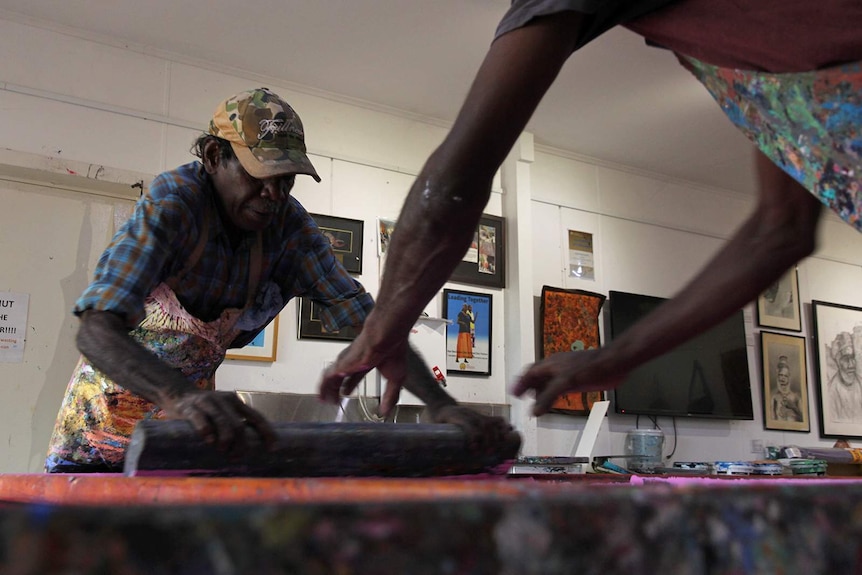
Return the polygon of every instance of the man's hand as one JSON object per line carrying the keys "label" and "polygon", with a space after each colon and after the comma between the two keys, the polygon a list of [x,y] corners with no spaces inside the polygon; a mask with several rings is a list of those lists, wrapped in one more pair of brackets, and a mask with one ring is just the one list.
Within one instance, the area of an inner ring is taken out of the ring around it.
{"label": "man's hand", "polygon": [[455,424],[464,430],[468,438],[468,445],[470,449],[479,451],[503,445],[505,437],[514,430],[502,417],[494,416],[487,416],[479,413],[468,407],[460,405],[445,405],[432,414],[432,418],[435,423],[442,423]]}
{"label": "man's hand", "polygon": [[396,404],[407,375],[407,365],[406,352],[408,345],[405,340],[400,346],[392,346],[385,352],[379,352],[372,349],[367,332],[364,328],[354,341],[339,354],[335,362],[325,370],[319,385],[319,398],[325,402],[337,404],[342,396],[352,393],[368,372],[376,367],[387,380],[387,388],[380,404],[380,414],[385,417]]}
{"label": "man's hand", "polygon": [[614,388],[622,383],[626,375],[624,371],[607,367],[615,362],[607,362],[609,349],[599,349],[557,353],[532,365],[520,378],[512,390],[513,394],[520,397],[531,390],[535,396],[534,415],[538,416],[547,413],[554,401],[560,396],[569,392],[602,391]]}
{"label": "man's hand", "polygon": [[248,406],[233,392],[209,391],[194,389],[184,393],[175,399],[165,403],[162,407],[167,417],[173,419],[184,419],[189,421],[197,432],[209,443],[234,456],[241,456],[249,446],[246,440],[245,431],[246,426],[250,426],[262,439],[264,446],[270,448],[276,443],[276,435],[270,424],[260,413]]}

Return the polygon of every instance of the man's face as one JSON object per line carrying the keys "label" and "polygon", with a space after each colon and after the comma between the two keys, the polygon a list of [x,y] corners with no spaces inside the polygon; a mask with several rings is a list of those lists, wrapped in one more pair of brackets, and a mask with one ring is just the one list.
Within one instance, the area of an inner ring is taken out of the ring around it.
{"label": "man's face", "polygon": [[839,370],[840,377],[844,384],[849,385],[853,384],[855,382],[856,374],[856,362],[855,357],[851,350],[847,352],[842,352],[837,361]]}
{"label": "man's face", "polygon": [[778,370],[777,375],[777,383],[778,389],[781,394],[785,396],[790,393],[790,373],[789,368],[783,367]]}
{"label": "man's face", "polygon": [[263,179],[257,179],[248,174],[236,157],[228,160],[220,159],[211,173],[215,190],[220,202],[223,214],[233,227],[246,231],[260,231],[269,226],[292,190],[295,180],[295,174]]}

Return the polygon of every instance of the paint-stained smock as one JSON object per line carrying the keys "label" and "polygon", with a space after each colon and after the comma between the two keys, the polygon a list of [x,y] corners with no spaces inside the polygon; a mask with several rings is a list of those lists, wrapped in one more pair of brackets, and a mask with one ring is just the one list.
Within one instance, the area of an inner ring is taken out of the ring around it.
{"label": "paint-stained smock", "polygon": [[[373,305],[372,299],[335,258],[330,245],[304,208],[292,197],[284,203],[275,221],[261,233],[249,233],[233,248],[219,217],[210,178],[197,161],[156,177],[148,194],[137,203],[133,217],[121,227],[100,259],[92,281],[75,305],[76,316],[88,309],[116,312],[127,320],[131,337],[167,364],[182,371],[191,383],[203,389],[214,389],[214,375],[228,348],[244,346],[279,313],[288,300],[305,294],[323,305],[320,319],[327,330],[361,325]],[[48,472],[121,471],[124,452],[134,425],[139,419],[162,417],[160,408],[116,384],[81,357],[68,385],[51,438],[46,466]]]}
{"label": "paint-stained smock", "polygon": [[[577,42],[576,50],[618,24],[644,36],[650,44],[673,50],[683,65],[706,87],[728,117],[763,153],[850,224],[862,232],[862,195],[858,178],[862,170],[862,134],[862,33],[862,4],[857,0],[823,0],[815,4],[807,0],[680,0],[673,2],[574,0],[516,0],[498,28],[498,37],[541,16],[571,10],[591,15]],[[639,16],[633,11],[643,9]]]}

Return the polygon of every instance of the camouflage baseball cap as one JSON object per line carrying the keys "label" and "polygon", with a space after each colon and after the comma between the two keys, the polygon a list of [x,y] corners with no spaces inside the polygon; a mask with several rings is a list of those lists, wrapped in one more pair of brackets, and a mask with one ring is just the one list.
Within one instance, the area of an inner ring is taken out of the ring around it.
{"label": "camouflage baseball cap", "polygon": [[209,134],[229,141],[238,159],[245,170],[254,178],[264,178],[288,174],[308,174],[320,183],[320,178],[306,154],[303,125],[299,117],[289,104],[266,87],[240,93],[221,103],[216,110],[209,126]]}

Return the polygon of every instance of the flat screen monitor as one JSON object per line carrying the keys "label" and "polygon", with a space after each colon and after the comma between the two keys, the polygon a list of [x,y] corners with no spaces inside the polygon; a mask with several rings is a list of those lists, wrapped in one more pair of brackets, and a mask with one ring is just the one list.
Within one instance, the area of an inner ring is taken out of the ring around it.
{"label": "flat screen monitor", "polygon": [[[614,390],[615,413],[659,416],[753,420],[753,411],[743,311],[739,310],[730,318],[697,337],[635,369],[622,384]],[[610,336],[614,339],[666,300],[662,298],[610,290],[608,303]]]}

